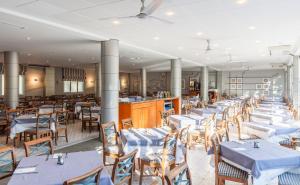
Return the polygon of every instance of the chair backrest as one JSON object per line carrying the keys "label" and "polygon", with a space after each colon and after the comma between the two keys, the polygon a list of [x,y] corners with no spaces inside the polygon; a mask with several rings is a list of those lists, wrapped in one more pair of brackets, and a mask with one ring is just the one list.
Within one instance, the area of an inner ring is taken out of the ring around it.
{"label": "chair backrest", "polygon": [[40,129],[40,128],[44,128],[46,127],[50,128],[51,123],[52,119],[52,113],[39,113],[37,114],[36,123],[36,133],[38,133]]}
{"label": "chair backrest", "polygon": [[189,131],[190,125],[182,129],[181,130],[179,134],[179,139],[184,146],[185,144],[185,147],[187,147],[189,135]]}
{"label": "chair backrest", "polygon": [[103,144],[103,148],[104,147],[108,145],[114,145],[118,144],[118,131],[117,133],[115,122],[110,122],[106,123],[100,124],[102,140]]}
{"label": "chair backrest", "polygon": [[69,120],[69,111],[65,110],[66,111],[56,111],[56,125],[60,124],[63,125],[67,125]]}
{"label": "chair backrest", "polygon": [[128,119],[124,119],[120,122],[122,122],[122,128],[125,129],[133,128],[133,126],[132,119],[130,118],[126,118]]}
{"label": "chair backrest", "polygon": [[99,180],[99,178],[103,169],[103,167],[100,167],[100,166],[80,176],[76,177],[73,178],[65,181],[64,184],[65,185],[100,185]]}
{"label": "chair backrest", "polygon": [[[163,147],[162,160],[161,165],[163,170],[164,168],[165,169],[167,164],[168,158],[172,157],[175,161],[176,155],[176,148],[177,144],[178,134],[177,132],[173,132],[175,133],[170,133],[165,136],[164,141]],[[163,171],[164,174],[164,169]]]}
{"label": "chair backrest", "polygon": [[210,137],[212,146],[213,148],[214,154],[215,170],[215,175],[218,176],[219,172],[218,174],[219,168],[218,170],[218,165],[220,161],[220,143],[218,138],[220,137],[215,133],[216,134],[214,134]]}
{"label": "chair backrest", "polygon": [[185,113],[185,114],[189,114],[193,107],[192,104],[188,103],[190,104],[186,104],[184,105]]}
{"label": "chair backrest", "polygon": [[1,146],[0,149],[0,179],[2,179],[4,178],[12,175],[14,170],[16,166],[16,160],[15,155],[14,148],[9,146]]}
{"label": "chair backrest", "polygon": [[137,149],[128,154],[123,156],[116,159],[113,167],[112,176],[112,180],[115,185],[122,185],[126,182],[129,182],[126,184],[131,184],[133,173],[133,169],[135,161],[135,156],[137,152]]}
{"label": "chair backrest", "polygon": [[243,121],[243,117],[242,114],[238,114],[235,118],[235,124],[238,130],[237,129],[238,133],[238,138],[240,141],[241,137],[241,126]]}
{"label": "chair backrest", "polygon": [[192,183],[190,171],[186,162],[182,163],[170,171],[168,173],[165,177],[167,184],[168,185],[179,185],[183,184],[188,185],[192,185]]}
{"label": "chair backrest", "polygon": [[24,142],[24,145],[26,157],[32,156],[45,155],[53,154],[53,146],[52,141],[50,137],[43,137],[45,138],[41,138],[34,140],[26,142]]}
{"label": "chair backrest", "polygon": [[170,112],[168,111],[162,111],[161,113],[160,111],[162,123],[163,126],[169,126],[169,120]]}
{"label": "chair backrest", "polygon": [[185,154],[184,152],[185,161],[187,161],[187,153],[189,141],[189,132],[190,124],[189,126],[182,129],[181,130],[179,134],[179,139],[184,146],[185,148]]}
{"label": "chair backrest", "polygon": [[87,118],[92,119],[92,117],[91,104],[87,103],[88,104],[81,105],[81,112],[82,120],[87,119]]}
{"label": "chair backrest", "polygon": [[6,118],[9,123],[11,123],[15,117],[19,116],[20,114],[20,110],[16,109],[10,109],[6,111]]}

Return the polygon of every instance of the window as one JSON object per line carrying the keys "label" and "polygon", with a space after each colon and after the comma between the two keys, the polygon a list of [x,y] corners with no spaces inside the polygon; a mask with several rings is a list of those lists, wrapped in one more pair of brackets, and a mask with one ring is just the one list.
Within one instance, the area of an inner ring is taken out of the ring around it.
{"label": "window", "polygon": [[[25,93],[25,75],[19,75],[19,95],[24,95]],[[1,84],[0,88],[1,86],[1,92],[0,90],[1,95],[4,95],[4,91],[5,85],[4,86],[5,81],[3,73],[0,77],[1,77]]]}
{"label": "window", "polygon": [[24,95],[25,89],[25,76],[23,75],[19,75],[19,95]]}
{"label": "window", "polygon": [[71,92],[70,85],[71,85],[71,81],[64,81],[64,93],[68,93]]}
{"label": "window", "polygon": [[84,82],[82,81],[64,81],[64,93],[69,93],[84,92]]}
{"label": "window", "polygon": [[78,81],[78,92],[84,92],[84,82],[82,81]]}

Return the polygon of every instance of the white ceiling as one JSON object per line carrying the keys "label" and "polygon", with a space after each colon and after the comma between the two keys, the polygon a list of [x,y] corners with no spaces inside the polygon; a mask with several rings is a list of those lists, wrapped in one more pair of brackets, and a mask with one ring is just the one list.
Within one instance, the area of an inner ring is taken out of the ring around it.
{"label": "white ceiling", "polygon": [[[272,46],[291,45],[291,52],[296,51],[296,45],[300,32],[299,12],[300,0],[165,0],[162,5],[152,15],[174,22],[174,24],[166,24],[155,20],[121,19],[119,25],[112,24],[112,20],[103,21],[97,20],[106,17],[114,17],[136,15],[139,11],[141,5],[139,0],[0,0],[0,50],[16,50],[21,52],[21,59],[23,63],[49,64],[58,66],[69,65],[82,66],[88,63],[95,63],[100,60],[100,48],[99,41],[111,38],[120,39],[121,71],[134,71],[144,66],[153,71],[169,69],[168,59],[179,57],[183,59],[185,68],[195,68],[196,66],[207,65],[220,70],[250,69],[269,68],[276,63],[287,63],[291,57],[287,53],[283,54],[283,49],[272,49],[272,57],[267,49]],[[212,51],[206,52],[204,51],[207,46],[205,39],[210,39]],[[165,14],[170,11],[174,12],[173,17]],[[204,33],[200,36],[196,35],[198,32]],[[237,2],[246,2],[241,5]],[[253,26],[257,29],[248,29]],[[159,41],[153,38],[160,37]],[[146,0],[147,4],[152,0]]]}

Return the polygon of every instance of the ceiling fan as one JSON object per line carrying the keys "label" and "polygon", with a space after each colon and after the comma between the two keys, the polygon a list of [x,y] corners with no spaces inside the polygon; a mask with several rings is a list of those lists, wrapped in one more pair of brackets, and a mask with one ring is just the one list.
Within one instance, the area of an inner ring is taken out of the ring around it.
{"label": "ceiling fan", "polygon": [[117,17],[99,18],[98,20],[102,21],[114,19],[130,19],[134,18],[141,19],[141,20],[150,18],[151,19],[159,21],[165,23],[169,24],[173,24],[173,22],[160,18],[150,15],[157,9],[158,9],[161,4],[162,4],[163,0],[153,0],[151,4],[150,5],[146,7],[145,5],[145,1],[147,0],[141,0],[141,5],[142,3],[139,13],[137,15],[121,17]]}

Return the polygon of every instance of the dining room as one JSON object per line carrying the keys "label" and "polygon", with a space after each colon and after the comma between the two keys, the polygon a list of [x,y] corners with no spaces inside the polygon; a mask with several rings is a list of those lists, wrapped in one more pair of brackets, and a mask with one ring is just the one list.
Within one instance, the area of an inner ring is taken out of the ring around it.
{"label": "dining room", "polygon": [[300,3],[296,0],[145,0],[0,0],[0,184],[17,185],[190,185],[300,185],[300,72],[299,7]]}

